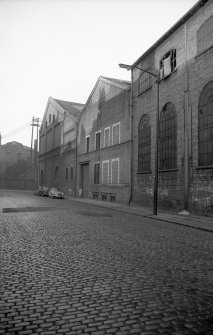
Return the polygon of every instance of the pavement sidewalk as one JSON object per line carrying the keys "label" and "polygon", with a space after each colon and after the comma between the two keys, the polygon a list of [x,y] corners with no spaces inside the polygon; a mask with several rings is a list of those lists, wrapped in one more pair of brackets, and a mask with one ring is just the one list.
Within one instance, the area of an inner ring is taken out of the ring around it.
{"label": "pavement sidewalk", "polygon": [[102,207],[117,211],[129,213],[147,218],[163,221],[190,227],[201,230],[211,232],[213,233],[213,217],[198,216],[190,214],[186,215],[182,214],[171,213],[173,212],[158,211],[158,215],[154,215],[152,212],[152,209],[141,207],[135,205],[131,205],[133,206],[113,202],[101,201],[90,199],[77,198],[69,197],[70,200],[86,203],[96,206]]}

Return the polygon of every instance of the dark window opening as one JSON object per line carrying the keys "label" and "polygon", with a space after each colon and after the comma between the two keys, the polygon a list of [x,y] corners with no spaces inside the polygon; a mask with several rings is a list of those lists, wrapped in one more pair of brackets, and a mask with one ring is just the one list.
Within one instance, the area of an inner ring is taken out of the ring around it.
{"label": "dark window opening", "polygon": [[138,172],[146,171],[150,171],[151,159],[151,128],[148,115],[144,115],[141,119],[138,130]]}
{"label": "dark window opening", "polygon": [[93,199],[98,199],[99,198],[99,194],[100,193],[96,192],[91,193],[93,194]]}
{"label": "dark window opening", "polygon": [[86,153],[90,152],[89,151],[89,138],[90,140],[89,136],[87,137],[86,138]]}
{"label": "dark window opening", "polygon": [[102,199],[103,201],[107,201],[107,193],[102,193]]}
{"label": "dark window opening", "polygon": [[53,115],[53,123],[55,123],[55,115]]}
{"label": "dark window opening", "polygon": [[160,64],[160,78],[162,79],[170,74],[176,69],[176,50],[174,49],[166,53],[164,57],[161,59]]}
{"label": "dark window opening", "polygon": [[167,103],[163,108],[161,112],[159,128],[159,169],[162,170],[171,169],[175,169],[177,166],[177,120],[175,108],[173,104],[171,103]]}
{"label": "dark window opening", "polygon": [[51,114],[49,114],[49,122],[51,122]]}
{"label": "dark window opening", "polygon": [[101,133],[99,132],[97,133],[96,134],[96,150],[100,150],[100,137]]}
{"label": "dark window opening", "polygon": [[65,179],[68,180],[68,168],[66,168],[66,174],[65,172],[66,176],[65,174]]}
{"label": "dark window opening", "polygon": [[199,101],[198,114],[199,112],[198,119],[198,166],[208,166],[213,165],[213,80],[206,85],[201,93]]}
{"label": "dark window opening", "polygon": [[95,163],[94,166],[94,184],[99,184],[100,182],[100,163]]}

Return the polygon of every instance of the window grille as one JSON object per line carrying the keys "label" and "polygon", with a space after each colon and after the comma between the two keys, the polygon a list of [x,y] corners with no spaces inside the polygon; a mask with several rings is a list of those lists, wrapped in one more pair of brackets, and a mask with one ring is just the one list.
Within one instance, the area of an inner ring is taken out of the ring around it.
{"label": "window grille", "polygon": [[169,102],[163,108],[161,112],[159,128],[159,168],[160,170],[173,169],[177,167],[177,120],[175,108],[173,104]]}
{"label": "window grille", "polygon": [[99,184],[100,180],[100,163],[95,163],[94,166],[94,184]]}
{"label": "window grille", "polygon": [[197,34],[197,43],[198,53],[201,53],[213,45],[213,16],[211,16],[201,27],[198,31]]}
{"label": "window grille", "polygon": [[148,115],[144,115],[141,119],[138,130],[138,172],[149,171],[150,171],[151,159],[151,128]]}
{"label": "window grille", "polygon": [[206,166],[213,165],[213,80],[206,85],[201,93],[199,101],[198,116],[198,166]]}
{"label": "window grille", "polygon": [[138,88],[139,94],[145,93],[143,92],[147,91],[150,87],[151,89],[152,83],[151,75],[149,73],[145,72],[142,71],[142,72],[139,78],[139,90]]}

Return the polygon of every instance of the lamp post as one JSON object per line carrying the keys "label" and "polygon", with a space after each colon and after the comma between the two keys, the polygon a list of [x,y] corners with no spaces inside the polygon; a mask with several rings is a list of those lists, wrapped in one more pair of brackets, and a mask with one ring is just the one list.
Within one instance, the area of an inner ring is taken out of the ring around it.
{"label": "lamp post", "polygon": [[[154,188],[153,207],[153,214],[157,216],[158,196],[158,147],[159,127],[159,89],[160,79],[159,75],[153,73],[149,71],[139,67],[133,65],[133,66],[121,63],[118,67],[126,69],[127,71],[135,69],[135,68],[147,73],[156,78],[157,90],[157,108],[156,123],[156,127],[155,146],[155,154],[154,181]],[[131,83],[132,99],[133,101],[133,75],[131,75]]]}

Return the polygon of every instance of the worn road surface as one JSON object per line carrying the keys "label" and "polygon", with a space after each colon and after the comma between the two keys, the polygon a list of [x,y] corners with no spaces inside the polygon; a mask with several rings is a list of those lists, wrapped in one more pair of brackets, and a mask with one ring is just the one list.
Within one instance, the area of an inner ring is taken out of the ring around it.
{"label": "worn road surface", "polygon": [[60,200],[37,197],[28,192],[0,191],[0,248],[1,252],[0,267],[0,317],[1,321],[0,334],[20,335],[91,334],[97,335],[112,334],[147,334],[151,335],[166,334],[171,335],[192,334],[209,335],[213,334],[213,234],[164,222],[153,220],[69,200]]}

